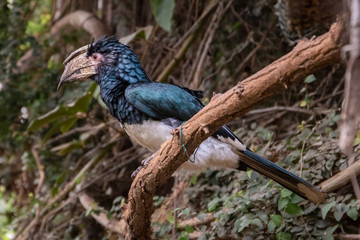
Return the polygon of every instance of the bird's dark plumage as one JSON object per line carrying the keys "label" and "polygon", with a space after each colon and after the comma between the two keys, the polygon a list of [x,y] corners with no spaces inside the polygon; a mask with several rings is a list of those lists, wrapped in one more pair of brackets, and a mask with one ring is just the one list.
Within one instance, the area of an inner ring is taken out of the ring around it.
{"label": "bird's dark plumage", "polygon": [[[127,133],[141,145],[153,152],[157,151],[162,143],[171,137],[171,130],[180,126],[182,122],[188,120],[204,107],[200,100],[202,92],[192,90],[174,85],[155,82],[151,82],[134,53],[126,46],[120,43],[114,37],[100,39],[88,47],[84,62],[88,61],[87,66],[81,66],[69,73],[65,70],[60,83],[76,79],[75,73],[81,69],[87,69],[86,76],[93,74],[93,79],[99,84],[103,100],[108,107],[111,114],[119,120]],[[249,167],[269,177],[303,197],[317,203],[324,199],[324,194],[311,184],[249,150],[228,127],[224,126],[200,145],[196,153],[195,163],[185,162],[181,167],[191,170],[201,170],[207,168],[236,168],[244,170]],[[71,66],[66,69],[72,69],[75,67]]]}

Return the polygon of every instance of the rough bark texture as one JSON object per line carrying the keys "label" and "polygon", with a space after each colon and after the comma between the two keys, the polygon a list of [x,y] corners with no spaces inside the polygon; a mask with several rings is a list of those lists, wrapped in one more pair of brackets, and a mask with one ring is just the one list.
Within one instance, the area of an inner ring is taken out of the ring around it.
{"label": "rough bark texture", "polygon": [[352,176],[356,176],[360,174],[360,161],[357,161],[349,167],[333,176],[320,184],[320,187],[323,192],[328,193],[332,192],[336,190],[350,182]]}
{"label": "rough bark texture", "polygon": [[[222,95],[216,95],[206,107],[183,125],[182,130],[182,141],[191,154],[197,146],[224,124],[249,111],[252,107],[268,97],[280,91],[287,89],[288,85],[301,81],[308,75],[324,67],[340,62],[340,48],[344,44],[343,31],[344,27],[342,22],[334,23],[329,32],[316,39],[300,41],[298,45],[289,53],[252,76],[245,80],[239,83],[234,87]],[[173,138],[164,143],[156,156],[152,159],[147,167],[140,171],[134,180],[129,195],[129,199],[124,211],[124,219],[129,225],[130,230],[127,235],[127,239],[151,239],[151,216],[154,211],[153,202],[153,197],[156,189],[167,181],[167,180],[181,164],[188,159],[180,145],[178,129],[173,133]]]}
{"label": "rough bark texture", "polygon": [[346,155],[350,156],[353,152],[353,145],[356,134],[359,118],[360,84],[360,0],[353,0],[351,6],[350,36],[350,43],[345,50],[349,51],[350,57],[347,67],[345,78],[345,88],[344,105],[341,116],[342,123],[340,129],[340,135],[339,144],[340,148]]}

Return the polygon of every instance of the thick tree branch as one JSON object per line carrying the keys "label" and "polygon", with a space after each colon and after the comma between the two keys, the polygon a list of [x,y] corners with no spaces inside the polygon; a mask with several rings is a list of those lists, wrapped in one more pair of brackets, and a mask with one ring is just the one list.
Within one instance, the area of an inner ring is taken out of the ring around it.
{"label": "thick tree branch", "polygon": [[91,34],[95,39],[97,39],[105,34],[109,34],[111,32],[107,29],[106,25],[93,14],[89,12],[82,10],[77,10],[65,16],[57,22],[54,25],[51,29],[51,30],[50,34],[53,35],[57,34],[62,29],[66,26],[71,26],[77,29],[82,29],[87,32]]}
{"label": "thick tree branch", "polygon": [[340,128],[340,132],[339,147],[346,155],[350,156],[353,152],[353,143],[356,135],[356,131],[360,114],[359,115],[360,85],[360,14],[360,0],[352,0],[351,9],[350,34],[350,45],[344,47],[344,51],[349,51],[350,57],[348,64],[345,76],[345,89],[344,104],[342,112],[341,117],[342,122]]}
{"label": "thick tree branch", "polygon": [[[349,159],[348,164],[351,169],[354,161],[353,145],[357,130],[359,119],[359,106],[358,104],[360,100],[360,59],[360,0],[352,0],[351,3],[350,38],[350,44],[343,49],[350,51],[350,58],[348,62],[345,77],[345,90],[344,105],[341,116],[341,120],[339,146],[343,153],[347,155]],[[355,195],[359,201],[360,199],[360,187],[355,174],[352,174],[351,179]]]}
{"label": "thick tree branch", "polygon": [[[301,81],[308,75],[324,67],[340,62],[340,49],[345,41],[343,37],[343,22],[334,23],[329,32],[316,39],[308,40],[303,40],[289,53],[252,76],[237,85],[222,95],[214,97],[208,105],[191,119],[182,126],[182,142],[185,143],[187,149],[192,153],[199,144],[212,134],[224,124],[249,111],[252,107],[268,97],[288,88],[288,85]],[[153,202],[153,197],[156,189],[167,181],[179,166],[187,160],[179,141],[178,130],[173,132],[173,138],[164,143],[155,158],[151,160],[148,166],[139,172],[133,182],[129,195],[129,199],[124,212],[124,219],[129,225],[130,230],[127,235],[127,239],[151,239],[151,216],[154,211]]]}
{"label": "thick tree branch", "polygon": [[[111,32],[107,29],[106,25],[93,14],[89,12],[82,10],[77,10],[67,15],[62,18],[52,26],[49,37],[54,37],[58,35],[60,31],[66,27],[70,26],[76,29],[81,29],[89,33],[94,39],[98,39],[100,37],[107,34],[108,36]],[[14,69],[14,73],[22,73],[26,71],[30,68],[35,68],[36,66],[34,63],[38,62],[38,58],[42,56],[35,56],[32,48],[27,52],[18,60],[16,65],[16,69]]]}

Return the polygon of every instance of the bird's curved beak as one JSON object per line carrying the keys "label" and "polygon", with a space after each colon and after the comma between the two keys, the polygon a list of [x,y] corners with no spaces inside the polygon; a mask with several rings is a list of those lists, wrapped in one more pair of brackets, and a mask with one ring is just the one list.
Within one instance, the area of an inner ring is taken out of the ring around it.
{"label": "bird's curved beak", "polygon": [[96,71],[95,66],[87,56],[86,54],[87,52],[88,45],[86,45],[76,50],[69,55],[64,62],[65,68],[58,85],[57,89],[59,89],[63,83],[78,81],[82,81],[85,80],[90,77],[97,74]]}

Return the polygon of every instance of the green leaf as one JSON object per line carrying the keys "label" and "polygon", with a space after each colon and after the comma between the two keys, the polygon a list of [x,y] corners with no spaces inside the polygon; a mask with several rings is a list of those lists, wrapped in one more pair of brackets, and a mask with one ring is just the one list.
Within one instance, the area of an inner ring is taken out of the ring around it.
{"label": "green leaf", "polygon": [[289,233],[284,232],[280,232],[276,235],[276,239],[279,240],[290,240],[291,238],[291,234]]}
{"label": "green leaf", "polygon": [[323,238],[325,240],[331,240],[335,239],[333,237],[333,232],[337,229],[338,225],[336,225],[332,227],[329,227],[325,230]]}
{"label": "green leaf", "polygon": [[205,218],[206,215],[204,214],[200,214],[196,217],[202,222],[204,222]]}
{"label": "green leaf", "polygon": [[275,223],[271,220],[271,222],[270,220],[267,226],[267,228],[268,232],[272,233],[272,231],[273,233],[276,227]]}
{"label": "green leaf", "polygon": [[262,192],[267,188],[268,188],[271,183],[271,181],[268,181],[267,183],[260,187],[259,191]]}
{"label": "green leaf", "polygon": [[175,0],[151,0],[151,8],[155,18],[160,27],[167,31],[168,32],[170,32],[171,28],[171,22],[173,14],[173,10],[175,6]]}
{"label": "green leaf", "polygon": [[303,100],[300,104],[301,107],[305,107],[307,105],[307,101],[305,100]]}
{"label": "green leaf", "polygon": [[30,131],[35,131],[44,126],[58,119],[60,119],[65,117],[69,117],[73,118],[74,117],[79,118],[80,114],[77,113],[86,113],[88,110],[88,108],[94,92],[96,88],[96,83],[93,83],[86,92],[85,94],[72,103],[71,103],[64,107],[65,106],[58,106],[54,109],[47,113],[33,120],[29,125],[27,129],[30,133]]}
{"label": "green leaf", "polygon": [[193,233],[194,231],[194,230],[191,226],[187,225],[185,227],[185,231],[188,233]]}
{"label": "green leaf", "polygon": [[289,197],[292,193],[293,195],[293,192],[289,190],[284,188],[284,189],[281,190],[281,198]]}
{"label": "green leaf", "polygon": [[280,226],[283,221],[283,217],[279,215],[275,214],[274,214],[272,215],[271,216],[271,221],[274,222],[275,226],[278,227]]}
{"label": "green leaf", "polygon": [[83,146],[81,142],[76,140],[73,140],[73,141],[62,144],[55,147],[50,150],[54,152],[59,151],[58,154],[61,156],[63,156],[67,154],[73,150],[76,149],[81,149]]}
{"label": "green leaf", "polygon": [[27,130],[30,131],[35,131],[44,126],[62,117],[70,115],[67,108],[66,107],[59,105],[61,106],[58,106],[54,109],[47,113],[33,120],[29,125]]}
{"label": "green leaf", "polygon": [[220,198],[216,197],[208,203],[208,211],[210,212],[214,211],[216,207],[217,207],[219,202],[221,201]]}
{"label": "green leaf", "polygon": [[52,136],[60,131],[60,129],[62,122],[57,121],[57,122],[53,123],[51,127],[46,133],[42,140],[43,143],[47,142]]}
{"label": "green leaf", "polygon": [[63,133],[67,132],[72,126],[76,123],[77,119],[76,117],[71,117],[69,118],[63,122],[60,128],[60,131]]}
{"label": "green leaf", "polygon": [[239,226],[237,228],[237,232],[239,233],[244,229],[250,225],[251,221],[249,218],[240,218],[242,219],[237,219],[235,223],[235,226]]}
{"label": "green leaf", "polygon": [[85,217],[87,217],[91,215],[94,211],[94,209],[92,208],[88,208],[85,214]]}
{"label": "green leaf", "polygon": [[152,32],[153,28],[152,26],[148,26],[140,28],[139,28],[133,33],[124,37],[120,38],[119,41],[124,44],[127,45],[132,41],[137,38],[141,38],[147,40],[148,40]]}
{"label": "green leaf", "polygon": [[76,184],[82,183],[81,182],[83,179],[85,175],[84,173],[82,174],[77,178],[75,182],[76,182]]}
{"label": "green leaf", "polygon": [[191,185],[195,185],[197,181],[197,175],[196,174],[192,175],[192,176],[190,180],[190,183]]}
{"label": "green leaf", "polygon": [[297,204],[298,203],[304,200],[303,198],[296,194],[293,194],[291,197],[291,203]]}
{"label": "green leaf", "polygon": [[334,216],[337,221],[340,222],[340,221],[343,216],[347,211],[349,209],[349,205],[347,205],[343,203],[338,203],[336,206],[336,211],[334,212]]}
{"label": "green leaf", "polygon": [[232,30],[236,30],[242,23],[243,22],[238,21],[236,22],[235,23],[232,27]]}
{"label": "green leaf", "polygon": [[250,223],[254,225],[255,225],[261,229],[265,228],[264,227],[262,222],[259,218],[256,218],[252,219]]}
{"label": "green leaf", "polygon": [[60,186],[65,180],[68,175],[69,171],[68,169],[65,169],[58,177],[55,183],[57,185],[55,186]]}
{"label": "green leaf", "polygon": [[289,203],[289,199],[287,198],[280,198],[278,202],[278,210],[280,211],[285,208],[285,206]]}
{"label": "green leaf", "polygon": [[325,219],[327,215],[327,214],[332,207],[336,205],[336,202],[334,201],[332,202],[331,202],[322,207],[321,210],[322,215],[322,219]]}
{"label": "green leaf", "polygon": [[187,208],[183,210],[178,214],[178,218],[179,217],[183,215],[189,216],[190,214],[190,208]]}
{"label": "green leaf", "polygon": [[286,212],[291,215],[293,216],[297,216],[301,215],[303,211],[302,210],[298,205],[292,203],[288,203],[285,209],[285,213]]}
{"label": "green leaf", "polygon": [[253,173],[252,169],[248,168],[246,172],[248,178],[251,179],[252,171]]}
{"label": "green leaf", "polygon": [[356,207],[351,207],[351,208],[346,211],[348,212],[346,212],[349,217],[355,221],[357,220],[359,215],[357,210]]}
{"label": "green leaf", "polygon": [[170,224],[174,224],[175,220],[175,218],[173,213],[171,210],[171,213],[170,211],[167,219]]}
{"label": "green leaf", "polygon": [[58,194],[59,187],[55,186],[56,187],[51,188],[51,196],[53,197]]}
{"label": "green leaf", "polygon": [[316,80],[316,77],[312,74],[310,75],[309,75],[305,78],[304,82],[306,83],[310,83]]}

